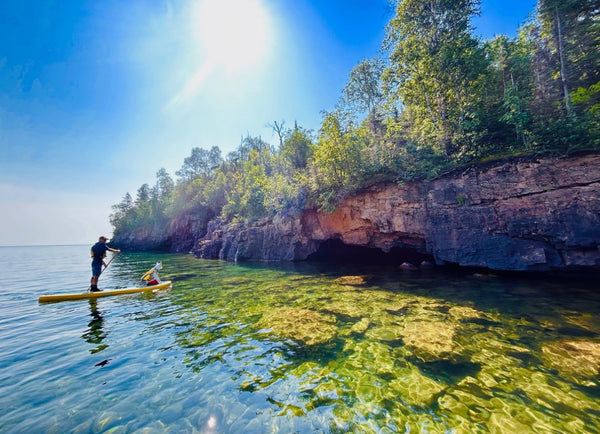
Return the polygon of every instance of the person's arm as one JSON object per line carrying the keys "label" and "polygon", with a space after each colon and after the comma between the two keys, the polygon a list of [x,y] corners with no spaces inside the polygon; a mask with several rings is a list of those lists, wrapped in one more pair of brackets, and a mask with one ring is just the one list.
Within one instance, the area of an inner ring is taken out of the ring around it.
{"label": "person's arm", "polygon": [[[120,249],[114,249],[107,246],[106,246],[108,251],[116,253],[120,253]],[[103,260],[104,267],[107,267],[107,265],[105,261]]]}

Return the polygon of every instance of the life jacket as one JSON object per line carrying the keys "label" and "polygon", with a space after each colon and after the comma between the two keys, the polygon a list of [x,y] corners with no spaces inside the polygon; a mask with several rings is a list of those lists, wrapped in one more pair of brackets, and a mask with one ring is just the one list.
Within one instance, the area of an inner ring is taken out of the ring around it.
{"label": "life jacket", "polygon": [[105,245],[104,244],[104,248],[102,248],[103,244],[99,242],[98,242],[91,247],[90,252],[92,258],[99,259],[104,259],[106,256],[106,252],[107,250]]}
{"label": "life jacket", "polygon": [[154,267],[142,275],[141,280],[142,284],[149,286],[160,284],[161,280],[158,274],[158,270],[162,269],[162,263],[158,262]]}

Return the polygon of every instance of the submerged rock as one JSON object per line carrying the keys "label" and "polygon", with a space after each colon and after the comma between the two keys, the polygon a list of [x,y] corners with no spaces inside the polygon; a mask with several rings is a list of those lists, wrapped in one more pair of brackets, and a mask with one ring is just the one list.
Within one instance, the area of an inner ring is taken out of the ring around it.
{"label": "submerged rock", "polygon": [[366,318],[362,318],[359,322],[355,323],[351,328],[351,332],[361,334],[363,333],[367,330],[370,324],[370,320]]}
{"label": "submerged rock", "polygon": [[413,271],[418,270],[418,267],[410,263],[406,262],[404,262],[398,267],[402,270],[409,271]]}
{"label": "submerged rock", "polygon": [[393,399],[399,396],[410,405],[426,406],[431,404],[446,387],[445,385],[439,383],[424,375],[417,368],[411,368],[390,382],[389,398]]}
{"label": "submerged rock", "polygon": [[367,284],[369,279],[369,276],[359,275],[357,276],[343,276],[338,278],[334,280],[334,283],[342,285],[359,286]]}
{"label": "submerged rock", "polygon": [[352,318],[359,318],[363,317],[366,311],[365,306],[355,302],[353,299],[337,299],[329,303],[325,304],[322,310],[328,313],[332,313],[334,314]]}
{"label": "submerged rock", "polygon": [[393,342],[398,341],[402,339],[400,328],[396,325],[387,325],[383,326],[378,326],[370,328],[366,333],[366,338],[373,339],[384,342]]}
{"label": "submerged rock", "polygon": [[600,322],[597,317],[597,315],[586,313],[577,312],[576,314],[572,314],[565,316],[565,319],[568,323],[586,330],[596,334],[600,334]]}
{"label": "submerged rock", "polygon": [[460,306],[452,306],[449,310],[449,314],[453,317],[458,320],[483,318],[484,314],[476,309],[466,306]]}
{"label": "submerged rock", "polygon": [[232,277],[224,279],[223,278],[223,283],[231,285],[244,285],[252,282],[252,279],[245,277],[237,276],[239,277]]}
{"label": "submerged rock", "polygon": [[285,307],[272,310],[264,314],[257,325],[262,328],[270,329],[272,333],[280,337],[290,339],[298,343],[310,346],[326,343],[334,338],[337,333],[337,329],[334,318],[328,315],[324,315],[307,309],[289,308]]}
{"label": "submerged rock", "polygon": [[575,341],[570,340],[556,342],[546,345],[542,349],[543,358],[545,363],[549,366],[557,370],[564,376],[571,377],[576,381],[583,384],[590,385],[590,381],[596,378],[600,371],[600,343],[591,341]]}
{"label": "submerged rock", "polygon": [[453,339],[456,334],[456,325],[450,322],[434,320],[432,321],[410,321],[406,323],[399,330],[405,345],[411,349],[415,355],[425,361],[437,360],[448,357],[457,352],[457,346]]}

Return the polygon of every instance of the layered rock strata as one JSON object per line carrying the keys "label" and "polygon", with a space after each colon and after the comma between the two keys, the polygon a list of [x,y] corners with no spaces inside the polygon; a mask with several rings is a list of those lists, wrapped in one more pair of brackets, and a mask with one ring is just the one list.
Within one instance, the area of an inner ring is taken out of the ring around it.
{"label": "layered rock strata", "polygon": [[328,240],[338,240],[349,246],[360,246],[389,252],[395,248],[409,249],[433,257],[436,263],[504,270],[537,271],[555,269],[585,268],[600,269],[600,153],[595,152],[568,157],[517,158],[499,161],[449,174],[427,183],[377,185],[358,193],[344,201],[332,214],[311,209],[293,216],[279,215],[250,224],[228,224],[218,221],[210,222],[206,236],[196,242],[194,253],[199,257],[232,261],[255,260],[274,260],[297,261],[306,259]]}

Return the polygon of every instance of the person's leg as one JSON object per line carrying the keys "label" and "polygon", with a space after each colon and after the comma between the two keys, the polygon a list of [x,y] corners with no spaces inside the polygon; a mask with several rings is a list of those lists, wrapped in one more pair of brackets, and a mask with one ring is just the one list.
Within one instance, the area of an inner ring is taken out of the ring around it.
{"label": "person's leg", "polygon": [[91,287],[91,291],[96,291],[100,290],[97,287],[98,282],[102,267],[102,263],[98,264],[94,263],[92,263],[92,272]]}

